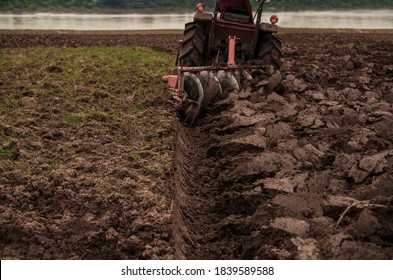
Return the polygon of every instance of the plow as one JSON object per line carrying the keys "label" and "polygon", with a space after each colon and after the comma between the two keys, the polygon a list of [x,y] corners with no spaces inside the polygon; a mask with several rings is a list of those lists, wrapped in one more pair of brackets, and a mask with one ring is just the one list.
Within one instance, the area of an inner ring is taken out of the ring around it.
{"label": "plow", "polygon": [[193,21],[185,24],[183,39],[179,41],[176,61],[177,75],[167,75],[162,78],[168,85],[171,91],[170,100],[176,109],[181,120],[191,126],[206,108],[216,100],[222,99],[231,91],[244,89],[254,78],[260,77],[266,66],[280,69],[282,52],[281,48],[282,44],[281,40],[274,34],[278,32],[278,18],[275,14],[270,17],[270,23],[262,22],[263,7],[271,0],[261,0],[254,15],[249,0],[217,0],[213,14],[205,11],[205,6],[202,2],[197,5],[197,11],[194,16]]}

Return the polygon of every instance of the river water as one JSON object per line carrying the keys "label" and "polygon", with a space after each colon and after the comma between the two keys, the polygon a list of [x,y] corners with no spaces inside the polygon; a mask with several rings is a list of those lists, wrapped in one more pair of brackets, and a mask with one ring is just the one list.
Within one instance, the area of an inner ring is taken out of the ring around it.
{"label": "river water", "polygon": [[[184,23],[192,20],[193,13],[179,14],[122,14],[118,15],[108,14],[88,14],[54,13],[42,13],[22,14],[0,13],[0,29],[38,29],[47,30],[51,29],[60,30],[149,30],[160,29],[183,29]],[[324,11],[275,12],[279,18],[279,26],[283,27],[306,28],[343,28],[366,29],[393,29],[393,9],[387,9],[383,10],[348,10],[340,11],[336,10]],[[263,21],[268,21],[269,17],[274,13],[266,11],[263,17]]]}

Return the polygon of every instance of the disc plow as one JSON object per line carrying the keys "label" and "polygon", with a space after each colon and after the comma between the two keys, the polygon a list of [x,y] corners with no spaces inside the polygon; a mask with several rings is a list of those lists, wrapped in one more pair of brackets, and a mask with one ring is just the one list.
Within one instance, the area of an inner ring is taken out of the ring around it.
{"label": "disc plow", "polygon": [[252,11],[248,0],[242,1],[222,1],[216,1],[216,7],[213,14],[205,13],[203,4],[197,4],[198,11],[194,16],[194,21],[185,24],[184,38],[180,41],[176,59],[177,75],[164,76],[163,80],[168,83],[171,90],[170,101],[177,110],[181,119],[191,126],[204,110],[215,100],[223,99],[229,91],[242,90],[253,78],[253,74],[263,70],[260,69],[270,65],[277,69],[281,66],[281,40],[274,35],[278,30],[276,24],[278,20],[277,16],[271,16],[271,23],[261,23],[261,17],[264,4],[271,1],[262,0],[254,16],[252,16]]}

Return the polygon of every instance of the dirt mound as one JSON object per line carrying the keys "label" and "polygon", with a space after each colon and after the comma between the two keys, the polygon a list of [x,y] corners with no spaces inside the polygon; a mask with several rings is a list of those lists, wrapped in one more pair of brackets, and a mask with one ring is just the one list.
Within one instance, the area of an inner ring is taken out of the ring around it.
{"label": "dirt mound", "polygon": [[393,42],[382,37],[352,36],[349,44],[347,36],[314,34],[295,44],[296,35],[284,36],[286,54],[281,71],[265,70],[267,83],[254,82],[252,90],[231,93],[228,98],[213,105],[192,129],[179,125],[175,158],[176,172],[175,180],[177,192],[174,215],[174,232],[178,233],[177,250],[179,258],[208,259],[392,259],[393,233],[393,195],[392,180],[393,150],[391,130],[393,108],[390,96],[393,92],[392,81]]}

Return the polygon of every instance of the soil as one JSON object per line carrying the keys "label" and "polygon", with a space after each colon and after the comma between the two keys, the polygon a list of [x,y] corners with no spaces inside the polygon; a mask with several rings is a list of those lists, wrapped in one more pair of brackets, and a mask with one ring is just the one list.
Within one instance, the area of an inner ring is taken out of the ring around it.
{"label": "soil", "polygon": [[[41,258],[58,258],[239,259],[393,259],[393,33],[389,31],[316,31],[286,30],[280,36],[284,45],[283,65],[279,71],[265,67],[262,80],[255,78],[239,92],[229,92],[227,97],[212,104],[191,128],[172,118],[165,133],[174,133],[175,148],[161,151],[173,157],[173,170],[163,170],[156,174],[136,173],[122,154],[128,147],[122,146],[114,150],[102,149],[94,156],[89,149],[76,160],[66,161],[60,170],[41,170],[32,176],[26,176],[2,160],[0,184],[1,214],[0,257],[28,259]],[[141,45],[176,53],[179,34],[139,34],[15,32],[1,31],[0,48],[8,48],[41,46],[58,47]],[[94,185],[86,185],[80,176],[102,176],[97,166],[97,159],[109,166],[106,175],[116,174],[121,187],[110,194],[98,192]],[[65,154],[76,147],[54,129],[42,135],[42,141],[59,141]],[[162,196],[138,196],[140,190],[150,191],[155,185]],[[101,132],[96,144],[112,143],[106,132]],[[121,184],[142,175],[149,180]],[[89,141],[80,134],[74,134],[74,141]],[[16,143],[9,143],[9,148],[23,154]],[[35,106],[33,100],[26,100],[26,106]],[[0,126],[6,132],[16,128]],[[159,197],[164,201],[158,204],[155,200]],[[7,80],[0,82],[0,87],[7,84]],[[41,123],[34,122],[33,126],[40,127]]]}

